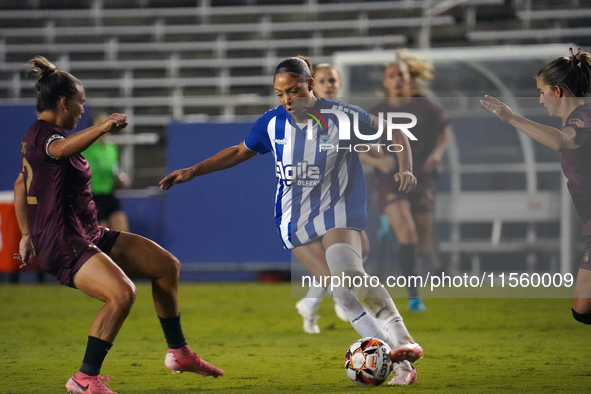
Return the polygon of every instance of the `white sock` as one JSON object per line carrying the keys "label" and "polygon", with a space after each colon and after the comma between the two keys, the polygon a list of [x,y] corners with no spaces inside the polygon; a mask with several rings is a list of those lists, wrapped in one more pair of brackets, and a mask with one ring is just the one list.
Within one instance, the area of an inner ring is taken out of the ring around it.
{"label": "white sock", "polygon": [[326,290],[319,284],[314,280],[314,284],[310,287],[305,297],[306,298],[323,298],[326,292]]}
{"label": "white sock", "polygon": [[303,300],[315,314],[318,309],[320,304],[326,292],[324,288],[319,285],[316,288],[316,281],[313,286],[310,287],[306,295]]}
{"label": "white sock", "polygon": [[350,245],[346,243],[338,243],[330,246],[326,251],[326,257],[328,265],[332,275],[342,278],[351,278],[351,283],[342,283],[355,297],[359,303],[365,307],[381,324],[391,338],[393,343],[396,344],[407,342],[414,342],[404,325],[403,320],[391,297],[384,287],[380,284],[376,287],[370,285],[376,281],[356,281],[371,284],[367,286],[353,286],[354,278],[363,278],[367,275],[363,268],[362,259],[358,252]]}
{"label": "white sock", "polygon": [[332,295],[336,302],[344,309],[351,324],[358,334],[362,337],[372,337],[377,338],[385,342],[392,348],[395,344],[395,343],[379,321],[369,313],[366,310],[349,291],[341,287],[335,288]]}

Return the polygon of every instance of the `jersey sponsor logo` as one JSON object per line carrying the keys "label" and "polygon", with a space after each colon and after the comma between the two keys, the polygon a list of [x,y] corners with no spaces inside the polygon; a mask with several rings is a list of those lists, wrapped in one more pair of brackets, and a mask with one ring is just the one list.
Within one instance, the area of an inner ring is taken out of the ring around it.
{"label": "jersey sponsor logo", "polygon": [[284,139],[274,139],[274,143],[281,145],[286,145],[288,143],[288,139],[286,138],[282,138]]}
{"label": "jersey sponsor logo", "polygon": [[582,120],[578,118],[572,118],[571,120],[570,118],[568,125],[573,125],[579,128],[584,128],[585,126],[585,122]]}
{"label": "jersey sponsor logo", "polygon": [[306,162],[299,162],[294,165],[285,165],[279,161],[276,165],[276,175],[285,185],[290,186],[294,184],[294,183],[299,186],[310,187],[316,186],[321,181],[320,168],[316,166],[310,165]]}

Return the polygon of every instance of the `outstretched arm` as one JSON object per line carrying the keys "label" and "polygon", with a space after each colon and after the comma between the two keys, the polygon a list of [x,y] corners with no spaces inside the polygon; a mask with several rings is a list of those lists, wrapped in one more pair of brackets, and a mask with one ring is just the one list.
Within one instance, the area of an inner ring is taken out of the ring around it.
{"label": "outstretched arm", "polygon": [[49,146],[48,151],[51,156],[60,159],[72,157],[77,155],[85,150],[100,137],[104,134],[121,130],[128,125],[126,115],[120,114],[112,114],[106,121],[100,124],[71,135],[64,139],[58,139],[53,141]]}
{"label": "outstretched arm", "polygon": [[417,185],[417,181],[412,172],[413,168],[411,147],[407,136],[399,130],[395,130],[392,134],[392,143],[400,145],[403,149],[396,153],[399,165],[398,171],[394,176],[396,181],[400,182],[399,192],[400,191],[408,193],[413,190]]}
{"label": "outstretched arm", "polygon": [[211,157],[191,167],[183,169],[177,170],[168,175],[159,182],[160,188],[164,191],[169,189],[174,185],[190,181],[196,177],[229,168],[241,163],[255,156],[257,153],[248,149],[243,142],[240,144],[223,150]]}
{"label": "outstretched arm", "polygon": [[19,246],[19,252],[14,254],[14,258],[22,263],[19,268],[22,268],[26,266],[32,261],[35,254],[31,238],[28,217],[27,199],[23,173],[21,171],[14,185],[14,200],[16,217],[22,236]]}
{"label": "outstretched arm", "polygon": [[503,121],[523,132],[538,142],[548,147],[557,151],[561,151],[578,148],[586,142],[590,133],[577,133],[573,127],[565,127],[561,130],[534,122],[530,120],[517,115],[506,104],[495,98],[490,96],[485,96],[486,100],[480,100],[481,104]]}

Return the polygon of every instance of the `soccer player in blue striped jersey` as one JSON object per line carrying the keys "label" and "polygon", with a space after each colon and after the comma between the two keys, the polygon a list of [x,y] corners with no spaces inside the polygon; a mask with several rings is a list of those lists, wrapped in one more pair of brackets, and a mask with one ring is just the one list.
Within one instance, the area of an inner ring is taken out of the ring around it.
{"label": "soccer player in blue striped jersey", "polygon": [[[174,171],[160,181],[161,190],[167,190],[176,184],[187,182],[199,176],[232,167],[259,154],[273,153],[278,181],[275,206],[275,219],[284,247],[291,250],[298,259],[321,284],[324,278],[332,276],[363,279],[366,275],[362,264],[360,231],[364,229],[367,221],[367,196],[365,182],[357,152],[350,148],[356,144],[369,142],[358,135],[377,135],[378,119],[359,109],[330,100],[315,97],[309,62],[300,57],[284,59],[277,67],[274,76],[274,88],[281,105],[263,114],[255,123],[245,140],[240,144],[223,150],[206,160],[191,167]],[[339,298],[353,326],[361,336],[377,337],[392,346],[391,359],[395,362],[406,360],[414,362],[423,356],[423,350],[410,336],[392,299],[383,286],[353,286],[349,284],[344,287],[327,288],[332,297]],[[400,192],[410,192],[417,184],[412,172],[412,161],[408,139],[402,132],[396,131],[392,133],[392,143],[403,147],[398,154],[399,171],[395,176],[400,182]],[[318,121],[310,124],[308,114]],[[344,139],[347,130],[351,137],[348,141]]]}
{"label": "soccer player in blue striped jersey", "polygon": [[[296,309],[303,319],[303,331],[309,334],[315,334],[320,333],[320,328],[317,322],[319,318],[317,312],[321,302],[325,296],[326,290],[317,282],[311,285],[304,298],[300,299],[296,304]],[[336,100],[342,84],[340,74],[338,70],[334,65],[327,63],[323,63],[314,67],[312,76],[314,79],[314,94],[318,97]],[[367,258],[370,248],[368,236],[365,231],[361,231],[362,243],[362,253],[363,263]],[[347,322],[349,321],[346,311],[339,305],[338,299],[334,298],[334,306],[335,312],[340,319]]]}

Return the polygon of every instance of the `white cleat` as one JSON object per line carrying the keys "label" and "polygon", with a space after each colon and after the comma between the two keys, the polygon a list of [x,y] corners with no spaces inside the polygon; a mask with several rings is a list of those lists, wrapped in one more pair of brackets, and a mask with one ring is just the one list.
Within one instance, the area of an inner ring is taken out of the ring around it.
{"label": "white cleat", "polygon": [[410,385],[415,383],[417,379],[417,373],[415,367],[409,362],[406,360],[400,363],[396,363],[394,366],[394,370],[395,374],[392,379],[388,383],[388,385]]}
{"label": "white cleat", "polygon": [[413,363],[423,357],[424,353],[423,348],[418,344],[409,342],[397,346],[392,349],[390,356],[392,362],[397,363],[401,362],[406,360]]}
{"label": "white cleat", "polygon": [[312,334],[316,334],[320,333],[320,329],[317,323],[317,321],[319,318],[309,307],[305,299],[302,299],[296,303],[296,307],[298,312],[303,318],[303,329],[305,333]]}

